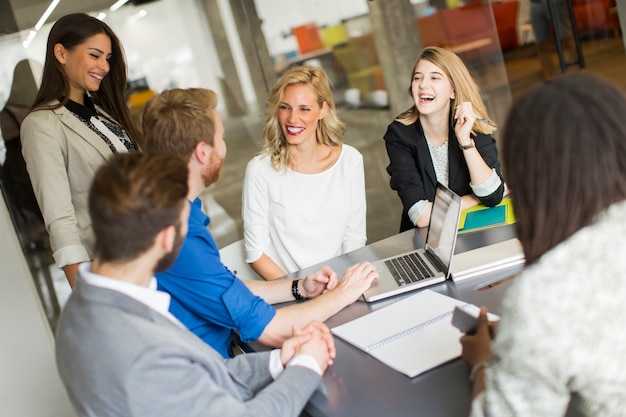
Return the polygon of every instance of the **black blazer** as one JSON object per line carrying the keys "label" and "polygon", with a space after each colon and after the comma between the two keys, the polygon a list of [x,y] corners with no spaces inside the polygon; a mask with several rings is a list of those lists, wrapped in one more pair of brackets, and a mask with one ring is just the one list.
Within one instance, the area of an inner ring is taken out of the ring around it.
{"label": "black blazer", "polygon": [[[403,210],[400,232],[416,227],[409,218],[407,212],[415,203],[421,200],[433,201],[437,182],[435,171],[421,123],[418,119],[415,123],[408,125],[395,121],[390,124],[384,136],[387,151],[390,161],[386,171],[391,175],[390,183],[391,188],[397,191],[403,205]],[[469,171],[456,138],[453,127],[450,127],[450,134],[448,150],[449,164],[449,188],[461,196],[472,194]],[[495,206],[502,200],[504,189],[504,181],[501,171],[495,140],[490,135],[480,134],[473,137],[477,149],[488,166],[495,169],[502,182],[501,186],[493,193],[485,197],[478,197],[482,203],[488,206]]]}

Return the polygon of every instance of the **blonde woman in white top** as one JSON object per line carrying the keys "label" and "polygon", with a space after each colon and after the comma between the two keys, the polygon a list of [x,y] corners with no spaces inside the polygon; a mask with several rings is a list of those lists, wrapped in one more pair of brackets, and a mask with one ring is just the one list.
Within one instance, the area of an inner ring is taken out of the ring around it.
{"label": "blonde woman in white top", "polygon": [[267,121],[264,130],[265,145],[262,153],[248,162],[243,189],[243,213],[246,260],[261,277],[270,280],[364,246],[366,241],[366,209],[364,175],[362,155],[354,148],[340,141],[346,126],[337,117],[327,76],[321,68],[295,67],[286,72],[271,91],[266,109]]}

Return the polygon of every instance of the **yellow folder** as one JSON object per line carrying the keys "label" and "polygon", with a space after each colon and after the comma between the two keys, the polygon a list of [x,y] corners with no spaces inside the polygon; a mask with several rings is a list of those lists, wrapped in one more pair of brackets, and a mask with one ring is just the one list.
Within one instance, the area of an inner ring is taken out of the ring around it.
{"label": "yellow folder", "polygon": [[492,208],[481,204],[462,211],[459,222],[459,234],[474,231],[482,230],[488,228],[511,224],[516,222],[513,212],[512,202],[509,197],[504,197],[500,203]]}

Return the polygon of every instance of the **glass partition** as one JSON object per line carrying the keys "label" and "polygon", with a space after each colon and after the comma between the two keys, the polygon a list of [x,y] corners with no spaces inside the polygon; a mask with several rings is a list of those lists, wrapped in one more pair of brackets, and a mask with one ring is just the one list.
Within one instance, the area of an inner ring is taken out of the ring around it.
{"label": "glass partition", "polygon": [[[352,7],[338,7],[334,1],[327,4],[309,5],[303,11],[302,4],[296,3],[278,5],[272,0],[257,0],[256,5],[270,54],[275,64],[276,75],[281,75],[290,65],[318,65],[324,68],[334,83],[338,105],[353,109],[376,109],[387,110],[390,97],[406,97],[406,91],[388,91],[384,74],[385,68],[378,53],[375,38],[386,34],[377,32],[371,22],[368,5],[365,0],[351,0]],[[518,46],[518,0],[482,4],[478,2],[465,3],[433,1],[414,2],[415,23],[422,38],[423,46],[439,46],[449,49],[461,57],[476,78],[492,118],[500,124],[504,123],[505,117],[512,100],[506,67],[505,54],[515,51]],[[411,69],[406,67],[407,88]],[[404,54],[400,49],[391,53]]]}

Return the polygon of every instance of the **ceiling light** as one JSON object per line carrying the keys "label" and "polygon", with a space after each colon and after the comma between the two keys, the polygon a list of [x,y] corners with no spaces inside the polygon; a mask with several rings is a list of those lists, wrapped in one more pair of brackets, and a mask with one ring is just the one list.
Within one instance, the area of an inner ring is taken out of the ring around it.
{"label": "ceiling light", "polygon": [[37,31],[41,29],[41,28],[45,23],[48,18],[57,6],[60,1],[61,0],[53,0],[41,17],[35,26],[35,30]]}
{"label": "ceiling light", "polygon": [[107,13],[101,12],[96,16],[97,19],[101,21],[105,19],[107,15],[105,14]]}
{"label": "ceiling light", "polygon": [[130,0],[117,0],[111,7],[110,5],[110,10],[111,12],[115,12],[117,10],[122,6]]}
{"label": "ceiling light", "polygon": [[133,15],[128,19],[130,22],[134,22],[146,16],[147,14],[147,12],[146,11],[142,9],[137,13]]}
{"label": "ceiling light", "polygon": [[37,33],[37,31],[33,30],[31,30],[28,35],[26,40],[23,42],[23,46],[25,49],[28,48],[28,47],[31,42],[35,37]]}

